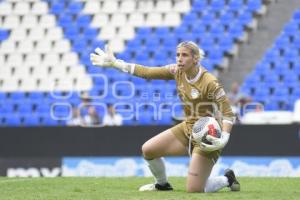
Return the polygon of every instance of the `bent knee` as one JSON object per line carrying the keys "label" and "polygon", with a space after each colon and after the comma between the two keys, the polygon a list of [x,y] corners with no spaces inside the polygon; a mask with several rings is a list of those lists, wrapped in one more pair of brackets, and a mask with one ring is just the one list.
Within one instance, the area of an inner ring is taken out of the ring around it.
{"label": "bent knee", "polygon": [[154,151],[154,150],[147,142],[143,144],[142,147],[142,152],[145,159],[153,159],[155,158]]}

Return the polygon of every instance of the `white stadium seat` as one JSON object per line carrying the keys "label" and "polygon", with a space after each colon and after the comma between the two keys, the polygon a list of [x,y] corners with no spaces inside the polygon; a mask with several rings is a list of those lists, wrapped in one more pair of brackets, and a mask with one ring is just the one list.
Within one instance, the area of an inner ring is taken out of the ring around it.
{"label": "white stadium seat", "polygon": [[0,69],[0,77],[1,79],[11,77],[12,73],[12,67],[5,65],[3,66],[1,66]]}
{"label": "white stadium seat", "polygon": [[57,65],[53,67],[52,66],[51,71],[49,75],[52,77],[65,78],[70,75],[68,74],[67,73],[66,66],[62,65]]}
{"label": "white stadium seat", "polygon": [[152,26],[156,27],[158,26],[162,26],[162,14],[160,13],[152,13],[148,14],[148,15],[146,19],[146,25],[148,26]]}
{"label": "white stadium seat", "polygon": [[135,12],[136,6],[136,1],[134,0],[125,0],[121,1],[121,4],[119,10],[122,13],[131,13]]}
{"label": "white stadium seat", "polygon": [[137,4],[137,12],[146,13],[150,13],[155,12],[154,1],[138,1]]}
{"label": "white stadium seat", "polygon": [[132,26],[126,25],[128,26],[124,26],[120,27],[118,35],[118,37],[123,39],[128,40],[133,39],[135,35],[135,31],[133,26]]}
{"label": "white stadium seat", "polygon": [[82,75],[78,77],[77,76],[77,81],[75,87],[76,90],[79,91],[86,91],[91,89],[93,85],[92,81],[89,75],[83,74],[85,75]]}
{"label": "white stadium seat", "polygon": [[11,67],[12,66],[16,67],[17,66],[22,66],[23,62],[24,64],[23,56],[22,54],[14,53],[15,54],[10,54],[8,57],[6,64],[6,65]]}
{"label": "white stadium seat", "polygon": [[35,52],[40,53],[47,53],[51,51],[51,43],[49,41],[45,40],[42,40],[38,42],[36,48],[35,47]]}
{"label": "white stadium seat", "polygon": [[29,40],[25,40],[20,42],[18,47],[17,50],[19,53],[25,53],[23,54],[28,53],[29,53],[33,51],[34,47],[33,42]]}
{"label": "white stadium seat", "polygon": [[190,11],[191,7],[190,2],[189,0],[183,0],[179,1],[175,1],[174,0],[175,4],[172,10],[175,11],[182,13],[184,13]]}
{"label": "white stadium seat", "polygon": [[21,86],[20,84],[19,90],[26,92],[35,91],[36,91],[38,87],[37,86],[37,80],[32,78],[33,77],[28,77],[21,80]]}
{"label": "white stadium seat", "polygon": [[110,1],[105,1],[104,0],[103,5],[101,9],[101,12],[106,13],[113,13],[118,12],[118,1],[114,0],[108,0]]}
{"label": "white stadium seat", "polygon": [[59,55],[56,53],[51,52],[46,54],[45,55],[44,60],[42,62],[43,65],[48,66],[53,65],[53,66],[57,65],[60,61],[59,59]]}
{"label": "white stadium seat", "polygon": [[75,65],[77,64],[79,59],[78,60],[78,55],[76,53],[72,52],[66,52],[68,53],[64,53],[60,62],[61,66],[62,65],[70,66]]}
{"label": "white stadium seat", "polygon": [[30,9],[30,5],[29,2],[19,1],[21,2],[17,2],[14,7],[13,10],[13,14],[18,15],[26,15],[28,14]]}
{"label": "white stadium seat", "polygon": [[124,51],[125,47],[124,40],[120,38],[114,38],[114,39],[109,41],[109,43],[110,49],[114,52],[120,52]]}
{"label": "white stadium seat", "polygon": [[22,80],[25,79],[29,79],[29,78],[31,75],[30,71],[30,67],[29,67],[21,66],[23,67],[19,67],[15,69],[14,76],[15,78],[22,79]]}
{"label": "white stadium seat", "polygon": [[131,14],[130,14],[128,22],[128,25],[134,26],[136,27],[145,26],[145,14],[141,13],[133,13]]}
{"label": "white stadium seat", "polygon": [[165,17],[163,21],[163,25],[166,26],[173,26],[171,27],[179,26],[181,22],[181,18],[179,13],[178,13],[172,12],[174,13],[167,13],[165,16]]}
{"label": "white stadium seat", "polygon": [[119,27],[124,25],[125,23],[126,25],[127,18],[126,20],[126,15],[121,13],[117,13],[113,15],[112,14],[112,18],[110,22],[109,21],[109,25]]}
{"label": "white stadium seat", "polygon": [[[39,67],[37,66],[41,65],[41,54],[35,53],[29,53],[28,55],[27,53],[25,60],[24,65],[30,67],[30,66],[35,67]],[[46,55],[48,55],[47,53]]]}
{"label": "white stadium seat", "polygon": [[47,28],[51,28],[56,26],[56,21],[55,16],[51,15],[42,15],[39,22],[39,26],[42,27]]}
{"label": "white stadium seat", "polygon": [[40,1],[38,1],[34,3],[33,4],[31,11],[32,14],[39,15],[47,14],[48,12],[48,4],[46,2]]}
{"label": "white stadium seat", "polygon": [[15,53],[16,51],[16,45],[14,41],[10,40],[4,40],[6,41],[2,41],[0,44],[0,53],[6,54],[11,53]]}
{"label": "white stadium seat", "polygon": [[63,38],[63,32],[61,28],[59,27],[55,27],[47,29],[46,34],[44,39],[47,40],[52,40],[50,41],[59,40]]}
{"label": "white stadium seat", "polygon": [[5,61],[6,63],[5,58],[3,54],[0,54],[0,66],[4,65]]}
{"label": "white stadium seat", "polygon": [[3,81],[3,83],[0,89],[1,92],[13,92],[18,90],[18,84],[19,80],[13,77],[8,77],[4,79],[2,79]]}
{"label": "white stadium seat", "polygon": [[158,0],[156,4],[156,8],[155,11],[158,12],[164,12],[162,13],[170,12],[172,9],[172,1],[170,0]]}
{"label": "white stadium seat", "polygon": [[15,15],[9,15],[5,17],[4,18],[3,27],[1,28],[6,29],[13,29],[19,27],[20,23],[20,17]]}
{"label": "white stadium seat", "polygon": [[7,16],[11,14],[12,12],[12,3],[8,2],[4,2],[6,1],[0,3],[0,16]]}
{"label": "white stadium seat", "polygon": [[115,38],[115,37],[117,33],[116,32],[116,28],[112,26],[105,26],[107,27],[103,27],[100,31],[99,35],[98,36],[99,39],[105,40],[109,40]]}
{"label": "white stadium seat", "polygon": [[38,26],[37,17],[38,16],[32,15],[26,15],[23,17],[23,21],[22,19],[20,26],[24,28],[34,28]]}
{"label": "white stadium seat", "polygon": [[10,39],[14,41],[22,41],[27,37],[26,33],[26,29],[22,28],[17,28],[19,29],[15,29],[11,30],[11,33],[9,39]]}
{"label": "white stadium seat", "polygon": [[81,65],[74,65],[76,66],[71,66],[70,69],[69,74],[70,76],[74,76],[75,77],[80,76],[86,73],[86,72],[85,68]]}
{"label": "white stadium seat", "polygon": [[95,14],[100,13],[101,7],[100,1],[87,1],[85,4],[85,5],[82,12],[85,14]]}
{"label": "white stadium seat", "polygon": [[55,80],[53,80],[49,78],[45,79],[44,77],[42,80],[41,78],[39,84],[36,89],[38,91],[54,91],[55,85]]}
{"label": "white stadium seat", "polygon": [[75,87],[73,84],[73,79],[69,77],[65,78],[67,77],[60,77],[62,78],[58,79],[58,82],[57,80],[54,88],[54,90],[65,91],[73,91]]}
{"label": "white stadium seat", "polygon": [[45,29],[41,27],[36,27],[34,28],[29,30],[29,34],[27,39],[33,41],[43,40],[45,37]]}
{"label": "white stadium seat", "polygon": [[52,52],[59,53],[65,53],[70,51],[71,50],[71,46],[69,41],[67,40],[58,40],[60,41],[55,41],[54,46],[52,50],[54,51]]}
{"label": "white stadium seat", "polygon": [[48,71],[49,68],[45,66],[41,65],[40,66],[36,66],[33,70],[33,72],[32,76],[39,79],[43,79],[47,78],[49,74]]}
{"label": "white stadium seat", "polygon": [[96,14],[93,18],[91,23],[91,27],[97,28],[106,26],[108,24],[108,20],[109,20],[108,14],[104,14],[103,13],[99,14]]}

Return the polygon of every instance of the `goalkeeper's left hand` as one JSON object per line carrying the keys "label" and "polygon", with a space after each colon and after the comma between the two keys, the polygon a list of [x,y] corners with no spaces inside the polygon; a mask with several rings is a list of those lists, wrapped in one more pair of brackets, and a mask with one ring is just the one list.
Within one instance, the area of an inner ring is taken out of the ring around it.
{"label": "goalkeeper's left hand", "polygon": [[208,135],[207,134],[206,139],[212,143],[213,144],[207,144],[203,142],[201,142],[200,147],[203,151],[209,152],[219,150],[225,147],[228,142],[230,137],[230,133],[223,131],[220,138],[218,138]]}
{"label": "goalkeeper's left hand", "polygon": [[110,50],[108,45],[105,46],[105,51],[101,50],[103,49],[97,48],[95,49],[95,53],[91,53],[90,55],[90,59],[93,65],[95,65],[103,67],[108,67],[115,68],[124,72],[130,73],[132,74],[134,70],[134,64],[127,63],[122,60],[118,59],[116,59],[111,50]]}

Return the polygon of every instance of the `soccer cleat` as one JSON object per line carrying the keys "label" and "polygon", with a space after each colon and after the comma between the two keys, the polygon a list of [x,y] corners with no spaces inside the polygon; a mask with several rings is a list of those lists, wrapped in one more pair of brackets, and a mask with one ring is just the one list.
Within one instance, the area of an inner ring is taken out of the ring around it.
{"label": "soccer cleat", "polygon": [[225,172],[224,176],[226,176],[228,180],[229,184],[228,188],[229,186],[231,190],[232,191],[240,191],[240,184],[237,180],[233,170],[229,169],[226,169]]}
{"label": "soccer cleat", "polygon": [[166,183],[163,185],[161,185],[157,183],[152,183],[154,184],[148,184],[140,187],[139,190],[140,191],[168,191],[173,190],[172,186],[168,183]]}

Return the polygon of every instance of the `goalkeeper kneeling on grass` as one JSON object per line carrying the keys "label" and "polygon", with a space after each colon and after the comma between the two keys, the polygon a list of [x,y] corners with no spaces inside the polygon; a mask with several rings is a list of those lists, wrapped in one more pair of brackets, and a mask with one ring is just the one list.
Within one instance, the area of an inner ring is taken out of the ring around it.
{"label": "goalkeeper kneeling on grass", "polygon": [[[194,43],[189,41],[180,43],[176,49],[176,64],[172,64],[161,67],[147,67],[136,64],[129,63],[116,59],[111,51],[106,46],[105,51],[98,48],[90,55],[90,59],[93,65],[115,68],[123,72],[132,74],[136,76],[148,79],[162,79],[166,80],[175,79],[178,93],[184,107],[184,111],[186,118],[183,122],[153,137],[143,144],[142,151],[144,157],[155,179],[155,183],[145,185],[139,188],[140,191],[159,191],[174,190],[167,179],[165,167],[162,156],[180,156],[190,154],[191,158],[188,171],[186,187],[187,192],[215,192],[225,187],[229,187],[233,191],[240,191],[240,185],[235,176],[234,172],[230,169],[226,170],[224,176],[213,177],[209,177],[213,167],[229,139],[231,129],[234,122],[234,117],[228,100],[222,87],[216,78],[198,63],[204,58],[204,52]],[[201,118],[211,116],[218,111],[220,116],[218,120],[222,128],[220,137],[206,137],[208,142],[200,142],[195,140],[192,136],[192,130],[200,127],[193,127],[195,123]]]}

